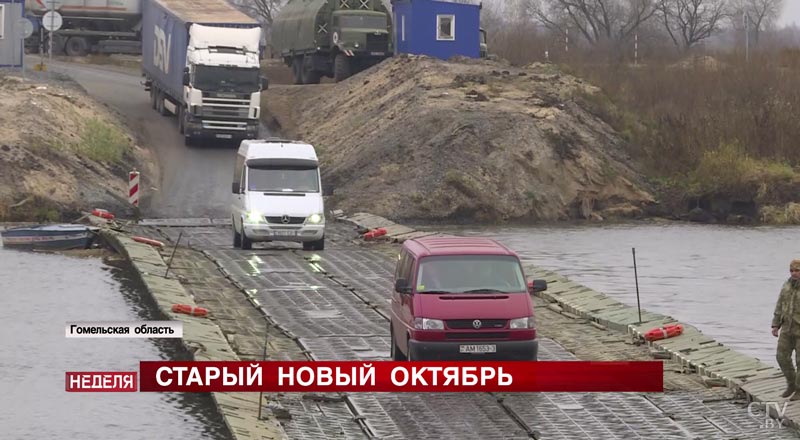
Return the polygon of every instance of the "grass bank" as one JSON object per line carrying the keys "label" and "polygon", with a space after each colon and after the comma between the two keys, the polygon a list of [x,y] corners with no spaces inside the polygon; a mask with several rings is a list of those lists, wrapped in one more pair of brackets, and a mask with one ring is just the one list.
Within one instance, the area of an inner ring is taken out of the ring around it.
{"label": "grass bank", "polygon": [[690,210],[694,205],[705,208],[724,198],[728,204],[749,202],[755,206],[754,220],[775,223],[800,223],[790,204],[800,202],[800,178],[797,145],[800,134],[800,124],[793,109],[800,108],[800,50],[759,53],[749,64],[733,53],[691,58],[678,61],[658,60],[639,66],[573,62],[563,68],[586,78],[601,88],[600,92],[575,94],[575,100],[616,129],[626,141],[628,151],[652,180],[671,210]]}

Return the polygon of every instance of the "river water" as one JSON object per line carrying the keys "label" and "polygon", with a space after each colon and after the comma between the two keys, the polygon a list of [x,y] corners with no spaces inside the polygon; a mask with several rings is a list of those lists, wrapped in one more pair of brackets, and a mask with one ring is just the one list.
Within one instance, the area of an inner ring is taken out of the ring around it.
{"label": "river water", "polygon": [[770,335],[770,325],[776,301],[782,284],[788,277],[789,261],[800,256],[800,227],[732,227],[675,223],[637,223],[617,225],[586,225],[463,229],[448,229],[451,233],[488,235],[506,244],[532,263],[558,272],[577,282],[604,293],[626,304],[637,306],[632,251],[635,247],[639,287],[642,308],[673,317],[696,328],[726,345],[776,367],[775,355],[776,339]]}
{"label": "river water", "polygon": [[[156,438],[183,439],[227,439],[231,437],[208,395],[169,393],[65,393],[65,371],[138,371],[138,360],[188,359],[176,341],[153,339],[66,339],[63,325],[68,321],[90,321],[158,319],[154,304],[128,270],[95,258],[79,258],[0,249],[0,426],[4,427],[0,438],[18,439],[27,438],[133,439]],[[635,246],[642,308],[672,316],[733,348],[774,366],[775,339],[769,334],[770,320],[781,284],[788,276],[789,260],[800,257],[799,228],[751,228],[665,223],[641,223],[633,224],[451,229],[445,231],[469,235],[488,235],[508,245],[531,263],[553,270],[635,307],[636,303],[632,250]]]}
{"label": "river water", "polygon": [[189,359],[177,340],[133,338],[115,339],[66,338],[64,329],[66,321],[130,321],[159,319],[154,305],[128,269],[109,264],[98,258],[83,258],[8,250],[0,247],[0,425],[3,439],[161,439],[230,439],[231,435],[218,414],[210,395],[169,393],[65,393],[65,371],[138,371],[139,360],[182,360]]}

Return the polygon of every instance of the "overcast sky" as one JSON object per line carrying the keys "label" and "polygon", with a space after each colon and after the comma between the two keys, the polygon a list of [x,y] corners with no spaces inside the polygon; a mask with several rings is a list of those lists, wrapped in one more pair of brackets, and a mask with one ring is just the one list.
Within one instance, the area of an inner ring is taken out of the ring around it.
{"label": "overcast sky", "polygon": [[779,23],[782,25],[788,25],[794,22],[800,25],[800,0],[784,0],[785,5],[783,14],[781,19]]}

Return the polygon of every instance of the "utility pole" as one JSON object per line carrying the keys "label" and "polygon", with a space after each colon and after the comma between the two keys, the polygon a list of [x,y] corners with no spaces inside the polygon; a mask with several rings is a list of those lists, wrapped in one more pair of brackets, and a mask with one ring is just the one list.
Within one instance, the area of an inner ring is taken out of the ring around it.
{"label": "utility pole", "polygon": [[[564,22],[566,23],[565,28],[565,53],[569,53],[569,24],[568,19]],[[565,10],[566,15],[569,16],[570,12],[568,6]]]}
{"label": "utility pole", "polygon": [[638,66],[638,33],[635,33],[634,42],[634,57],[635,61],[633,65]]}
{"label": "utility pole", "polygon": [[749,58],[750,60],[749,53],[749,17],[746,11],[743,11],[743,18],[745,31],[746,55],[746,63],[750,64],[749,63]]}

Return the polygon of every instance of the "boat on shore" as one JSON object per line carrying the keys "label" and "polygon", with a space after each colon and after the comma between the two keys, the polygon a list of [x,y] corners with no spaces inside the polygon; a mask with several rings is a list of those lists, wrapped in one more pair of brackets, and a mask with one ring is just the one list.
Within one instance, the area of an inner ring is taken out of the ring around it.
{"label": "boat on shore", "polygon": [[50,225],[43,225],[23,226],[0,230],[0,236],[4,247],[37,250],[61,250],[88,249],[93,243],[99,228],[76,224],[54,224]]}

